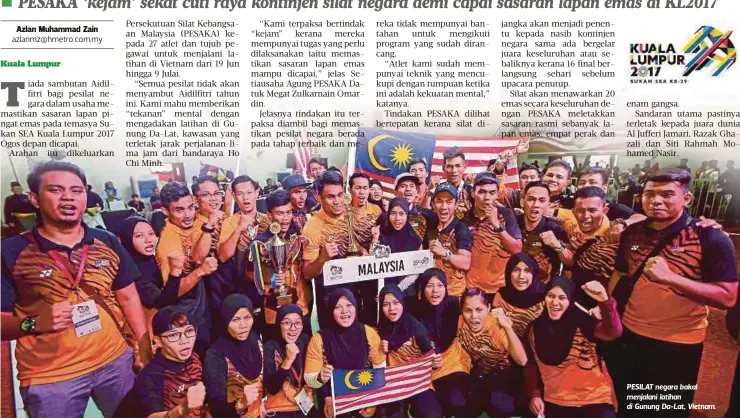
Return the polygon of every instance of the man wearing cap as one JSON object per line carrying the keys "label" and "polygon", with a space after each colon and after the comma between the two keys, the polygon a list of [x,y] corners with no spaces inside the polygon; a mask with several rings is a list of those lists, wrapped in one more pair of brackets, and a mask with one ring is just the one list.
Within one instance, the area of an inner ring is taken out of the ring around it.
{"label": "man wearing cap", "polygon": [[409,203],[410,212],[409,210],[408,220],[415,233],[423,240],[424,248],[428,248],[428,230],[437,226],[439,222],[434,212],[430,209],[421,208],[417,206],[419,188],[422,184],[420,178],[410,173],[401,173],[396,177],[394,186],[397,196],[402,197]]}
{"label": "man wearing cap", "polygon": [[188,314],[174,307],[166,307],[158,312],[152,319],[153,339],[159,349],[152,360],[137,377],[134,384],[134,393],[138,399],[138,403],[146,418],[200,418],[211,417],[204,403],[206,393],[202,378],[202,366],[200,358],[194,350],[197,331]]}
{"label": "man wearing cap", "polygon": [[441,183],[436,189],[432,198],[432,205],[434,212],[439,220],[439,224],[435,230],[431,231],[431,236],[429,248],[434,255],[436,267],[444,271],[447,277],[447,290],[449,295],[459,300],[466,287],[466,275],[471,263],[472,236],[468,228],[454,215],[457,207],[458,189],[449,183]]}
{"label": "man wearing cap", "polygon": [[497,205],[498,191],[498,183],[496,175],[490,172],[482,172],[476,176],[473,185],[473,192],[474,204],[463,220],[466,226],[470,229],[473,239],[470,269],[467,274],[467,287],[473,287],[481,289],[491,297],[505,284],[504,271],[511,254],[521,252],[522,248],[521,234],[514,211]]}
{"label": "man wearing cap", "polygon": [[312,213],[310,209],[307,205],[308,191],[309,187],[312,183],[305,181],[304,177],[298,174],[293,174],[283,179],[282,183],[283,189],[289,193],[290,201],[293,212],[293,223],[297,231],[301,232],[306,224]]}
{"label": "man wearing cap", "polygon": [[14,234],[20,232],[21,228],[20,229],[21,224],[15,214],[27,214],[36,212],[35,208],[31,203],[28,196],[23,192],[23,188],[19,182],[14,181],[10,183],[12,194],[5,199],[3,208],[5,223],[15,230]]}

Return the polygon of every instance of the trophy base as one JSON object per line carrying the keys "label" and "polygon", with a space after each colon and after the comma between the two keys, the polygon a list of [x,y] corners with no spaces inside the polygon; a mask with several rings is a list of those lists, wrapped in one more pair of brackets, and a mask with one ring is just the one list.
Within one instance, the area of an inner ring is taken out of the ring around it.
{"label": "trophy base", "polygon": [[284,294],[274,290],[268,296],[266,302],[267,306],[271,308],[278,308],[284,305],[292,303],[296,303],[298,298],[296,292],[295,288],[287,288]]}

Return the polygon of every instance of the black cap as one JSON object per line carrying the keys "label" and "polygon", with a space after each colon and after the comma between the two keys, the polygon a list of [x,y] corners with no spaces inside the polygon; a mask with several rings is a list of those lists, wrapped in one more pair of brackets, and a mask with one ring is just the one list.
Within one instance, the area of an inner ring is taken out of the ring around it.
{"label": "black cap", "polygon": [[10,186],[11,188],[16,187],[21,187],[21,184],[19,182],[15,181],[14,181],[10,183]]}
{"label": "black cap", "polygon": [[298,174],[294,174],[289,176],[285,177],[281,183],[284,190],[289,191],[293,188],[298,187],[304,186],[308,186],[312,183],[306,181],[302,175]]}
{"label": "black cap", "polygon": [[475,187],[483,183],[488,184],[494,183],[494,184],[498,185],[498,180],[495,174],[485,171],[487,172],[482,172],[477,174],[473,183],[474,188]]}
{"label": "black cap", "polygon": [[172,322],[174,317],[179,314],[184,314],[188,318],[188,322],[192,323],[190,316],[185,312],[173,306],[167,306],[156,313],[152,320],[152,330],[155,336],[158,336],[166,332],[176,328]]}

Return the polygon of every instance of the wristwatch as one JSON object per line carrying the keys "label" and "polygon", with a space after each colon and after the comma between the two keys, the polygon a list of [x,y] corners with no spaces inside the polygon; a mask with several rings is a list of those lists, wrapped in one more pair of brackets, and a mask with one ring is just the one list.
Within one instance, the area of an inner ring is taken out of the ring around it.
{"label": "wristwatch", "polygon": [[443,258],[445,261],[449,261],[452,255],[452,252],[448,249],[446,249],[445,256],[444,254]]}
{"label": "wristwatch", "polygon": [[499,233],[503,232],[505,231],[505,227],[501,224],[500,223],[498,227],[494,227],[494,232]]}
{"label": "wristwatch", "polygon": [[207,233],[213,233],[215,230],[215,228],[210,227],[209,228],[207,224],[205,224],[201,226],[201,231]]}
{"label": "wristwatch", "polygon": [[30,334],[34,332],[35,331],[36,323],[36,317],[34,316],[30,316],[25,318],[21,321],[20,328],[25,334]]}

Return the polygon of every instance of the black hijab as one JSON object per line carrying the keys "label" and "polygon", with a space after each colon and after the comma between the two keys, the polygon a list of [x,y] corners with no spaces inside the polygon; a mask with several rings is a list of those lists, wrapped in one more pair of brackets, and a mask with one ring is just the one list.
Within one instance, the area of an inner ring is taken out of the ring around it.
{"label": "black hijab", "polygon": [[[390,201],[387,212],[384,216],[379,239],[380,244],[390,246],[392,253],[396,253],[410,251],[415,251],[420,249],[422,241],[420,237],[415,233],[408,220],[410,213],[409,203],[404,198],[396,197]],[[391,210],[398,205],[407,214],[407,220],[401,230],[396,230],[392,225],[389,218]]]}
{"label": "black hijab", "polygon": [[224,299],[221,305],[220,310],[221,317],[224,325],[227,328],[221,337],[214,342],[212,348],[225,357],[229,359],[239,373],[250,380],[256,379],[261,374],[263,358],[259,347],[259,343],[256,330],[252,328],[247,339],[243,341],[238,340],[232,337],[228,331],[228,325],[238,311],[242,308],[247,308],[253,315],[253,307],[251,301],[246,295],[240,294],[232,294]]}
{"label": "black hijab", "polygon": [[446,275],[442,270],[435,268],[430,268],[420,275],[417,280],[420,298],[417,317],[427,330],[439,353],[446,351],[452,344],[457,334],[457,329],[460,312],[459,304],[446,293],[441,303],[436,306],[432,305],[426,298],[424,294],[424,290],[429,281],[435,277],[446,287],[447,283]]}
{"label": "black hijab", "polygon": [[[364,325],[357,318],[357,312],[354,322],[346,328],[337,323],[332,316],[330,324],[327,328],[320,331],[327,360],[335,369],[343,369],[350,370],[367,368],[369,359],[369,345]],[[357,302],[352,292],[344,288],[338,288],[330,293],[327,304],[328,310],[332,312],[342,297],[346,298],[353,306],[357,307]]]}
{"label": "black hijab", "polygon": [[[403,307],[403,311],[400,317],[396,322],[392,322],[381,312],[378,328],[381,339],[388,341],[389,351],[394,351],[401,347],[413,337],[417,337],[418,341],[420,336],[425,336],[427,340],[426,331],[421,323],[409,313],[407,308],[404,304],[404,294],[397,285],[391,284],[383,287],[379,294],[379,311],[382,312],[383,304],[385,300],[385,296],[391,294],[400,302]],[[425,347],[421,347],[421,342],[417,341],[422,351],[426,351]]]}
{"label": "black hijab", "polygon": [[[380,207],[382,213],[383,211],[384,213],[384,208],[383,206],[382,199],[378,200],[372,199],[373,198],[368,198],[368,202],[376,205]],[[378,185],[381,189],[382,190],[382,186],[381,182],[375,179],[371,179],[369,183],[369,187],[371,187],[374,185]]]}
{"label": "black hijab", "polygon": [[569,305],[559,320],[552,320],[548,313],[547,308],[535,322],[533,328],[535,339],[535,351],[540,360],[547,365],[556,366],[562,363],[567,357],[572,346],[575,333],[579,328],[587,339],[593,341],[597,320],[593,318],[575,306],[578,296],[579,289],[573,281],[559,276],[553,276],[547,287],[548,292],[555,287],[561,288],[569,300]]}
{"label": "black hijab", "polygon": [[160,277],[155,257],[154,255],[149,256],[141,254],[134,248],[133,243],[134,232],[138,224],[143,222],[151,226],[151,223],[142,217],[135,216],[124,219],[120,226],[119,236],[122,246],[123,246],[131,256],[142,276],[156,277]]}
{"label": "black hijab", "polygon": [[[295,343],[299,349],[299,354],[296,358],[291,367],[293,373],[289,373],[289,378],[294,387],[300,386],[301,382],[296,380],[302,380],[306,350],[308,338],[305,334],[301,333]],[[302,319],[302,309],[296,305],[291,303],[282,306],[278,308],[276,320],[276,324],[279,328],[283,319],[289,314],[297,314]],[[275,349],[283,359],[286,358],[286,349],[287,343],[278,329],[278,336],[275,340],[276,344]],[[267,356],[274,355],[273,353],[266,353]]]}
{"label": "black hijab", "polygon": [[[508,261],[505,268],[505,285],[500,291],[501,297],[508,303],[519,308],[526,309],[531,307],[543,301],[547,291],[547,286],[539,280],[539,265],[527,252],[520,252],[511,256]],[[511,279],[512,271],[520,262],[524,263],[532,270],[532,282],[528,288],[523,291],[519,291],[514,287]]]}

